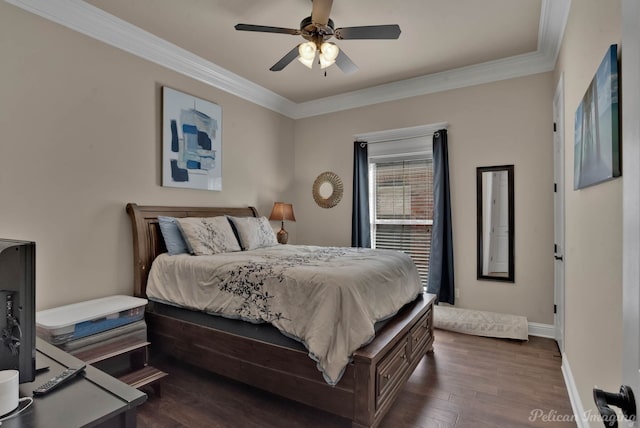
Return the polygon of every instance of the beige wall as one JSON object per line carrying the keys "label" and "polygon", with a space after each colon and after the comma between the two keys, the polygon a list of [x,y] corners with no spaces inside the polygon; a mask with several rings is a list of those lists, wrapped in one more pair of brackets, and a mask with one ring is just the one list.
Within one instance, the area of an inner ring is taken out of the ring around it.
{"label": "beige wall", "polygon": [[[0,236],[37,241],[37,309],[118,293],[130,294],[132,281],[130,224],[123,207],[128,201],[143,204],[254,205],[267,216],[274,200],[293,201],[298,221],[287,225],[292,243],[326,245],[350,245],[353,134],[448,121],[453,211],[456,286],[460,292],[458,306],[527,316],[530,322],[553,324],[553,236],[551,108],[553,92],[562,72],[565,85],[566,254],[565,350],[583,406],[594,411],[590,389],[595,385],[614,392],[621,382],[622,227],[621,178],[579,191],[573,191],[573,130],[575,109],[610,43],[620,42],[620,1],[602,2],[592,0],[573,3],[555,72],[433,94],[295,121],[81,35],[0,1],[0,148]],[[162,188],[161,182],[161,88],[163,84],[219,103],[223,109],[223,192],[215,192]],[[476,280],[475,167],[515,163],[516,284]],[[344,199],[333,209],[318,208],[311,195],[312,182],[323,171],[334,171],[344,180]]]}
{"label": "beige wall", "polygon": [[[562,72],[565,85],[566,235],[566,316],[565,349],[583,405],[592,410],[591,388],[596,384],[614,392],[620,383],[622,274],[621,179],[573,192],[573,130],[575,109],[609,45],[620,41],[620,1],[574,0],[555,72],[433,94],[295,121],[81,35],[0,1],[0,194],[0,237],[37,241],[37,309],[118,293],[130,294],[132,281],[130,225],[123,208],[128,201],[143,204],[254,205],[267,216],[274,200],[293,201],[298,221],[287,225],[293,244],[350,245],[353,134],[448,121],[454,231],[456,287],[461,291],[457,306],[524,315],[532,322],[553,324],[553,236],[551,108],[553,91]],[[223,109],[223,192],[161,188],[160,147],[161,88],[163,84],[219,103]],[[475,167],[515,163],[516,284],[476,281]],[[339,205],[329,210],[316,206],[310,192],[315,177],[323,171],[335,171],[344,181],[345,194]]]}
{"label": "beige wall", "polygon": [[[350,245],[351,220],[353,139],[355,134],[443,122],[449,123],[449,155],[451,174],[455,272],[456,286],[460,292],[457,306],[526,316],[530,322],[553,324],[553,289],[552,108],[553,87],[551,72],[532,76],[390,102],[302,120],[295,121],[295,206],[297,222],[297,243],[324,245]],[[476,280],[476,166],[515,164],[515,235],[516,249],[515,284]],[[335,208],[323,209],[316,205],[310,192],[316,176],[327,169],[342,177],[345,189],[343,200]]]}
{"label": "beige wall", "polygon": [[[620,41],[620,1],[573,1],[554,77],[554,86],[564,72],[565,103],[566,232],[565,317],[565,350],[584,409],[595,411],[591,390],[596,384],[605,390],[617,391],[621,382],[622,328],[622,178],[576,191],[573,190],[574,135],[575,111],[609,46]],[[601,426],[600,422],[592,426]]]}
{"label": "beige wall", "polygon": [[[34,240],[37,244],[37,305],[40,309],[117,293],[130,294],[132,290],[131,230],[124,208],[126,203],[173,205],[254,205],[267,216],[275,199],[287,199],[292,187],[293,120],[143,60],[28,13],[0,1],[0,198],[0,237]],[[222,105],[223,120],[223,192],[161,188],[161,88],[163,84]]]}

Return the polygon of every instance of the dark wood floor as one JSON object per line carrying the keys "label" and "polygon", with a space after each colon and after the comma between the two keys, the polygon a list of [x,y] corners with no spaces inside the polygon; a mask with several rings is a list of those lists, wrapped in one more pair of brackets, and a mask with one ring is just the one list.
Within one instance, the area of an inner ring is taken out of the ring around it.
{"label": "dark wood floor", "polygon": [[[528,342],[476,337],[436,329],[434,351],[422,360],[393,407],[382,423],[381,428],[425,427],[538,427],[577,426],[572,422],[562,422],[573,415],[560,368],[561,360],[555,341],[534,337]],[[138,427],[150,427],[301,428],[350,428],[349,421],[185,365],[172,359],[154,360],[155,365],[171,374],[163,380],[161,398],[157,397],[149,390],[149,400],[138,408]]]}

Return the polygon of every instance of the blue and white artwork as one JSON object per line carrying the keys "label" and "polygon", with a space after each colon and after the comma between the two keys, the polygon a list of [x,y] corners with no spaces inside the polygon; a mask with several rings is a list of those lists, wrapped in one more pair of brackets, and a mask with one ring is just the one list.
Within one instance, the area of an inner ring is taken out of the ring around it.
{"label": "blue and white artwork", "polygon": [[214,103],[175,90],[167,87],[163,87],[163,186],[222,191],[221,153],[221,107]]}
{"label": "blue and white artwork", "polygon": [[619,129],[618,68],[617,45],[613,44],[608,50],[576,111],[575,120],[574,169],[574,190],[591,186],[621,176],[621,159]]}

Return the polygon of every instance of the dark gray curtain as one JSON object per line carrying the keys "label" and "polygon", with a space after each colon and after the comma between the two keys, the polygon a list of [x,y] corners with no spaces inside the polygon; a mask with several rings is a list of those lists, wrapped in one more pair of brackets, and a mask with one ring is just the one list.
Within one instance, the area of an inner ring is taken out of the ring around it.
{"label": "dark gray curtain", "polygon": [[454,281],[454,265],[452,232],[448,154],[447,130],[438,130],[433,137],[433,163],[434,185],[434,212],[427,292],[437,294],[439,302],[446,302],[453,305],[455,300]]}
{"label": "dark gray curtain", "polygon": [[357,141],[354,144],[354,161],[353,184],[352,232],[351,246],[356,247],[371,248],[368,190],[368,150],[367,145]]}

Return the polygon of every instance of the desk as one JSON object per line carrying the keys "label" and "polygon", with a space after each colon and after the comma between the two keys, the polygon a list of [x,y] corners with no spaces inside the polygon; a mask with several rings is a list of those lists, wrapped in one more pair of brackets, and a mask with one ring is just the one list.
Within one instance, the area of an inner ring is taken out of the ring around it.
{"label": "desk", "polygon": [[[148,396],[142,392],[129,386],[88,364],[84,372],[64,385],[44,396],[34,399],[34,403],[19,415],[3,422],[2,428],[63,428],[86,427],[123,427],[132,428],[136,426],[136,407],[144,402]],[[33,382],[19,385],[20,397],[31,396],[34,389],[60,373],[73,363],[78,363],[78,359],[37,337],[36,367],[49,366],[49,370],[38,374]]]}

